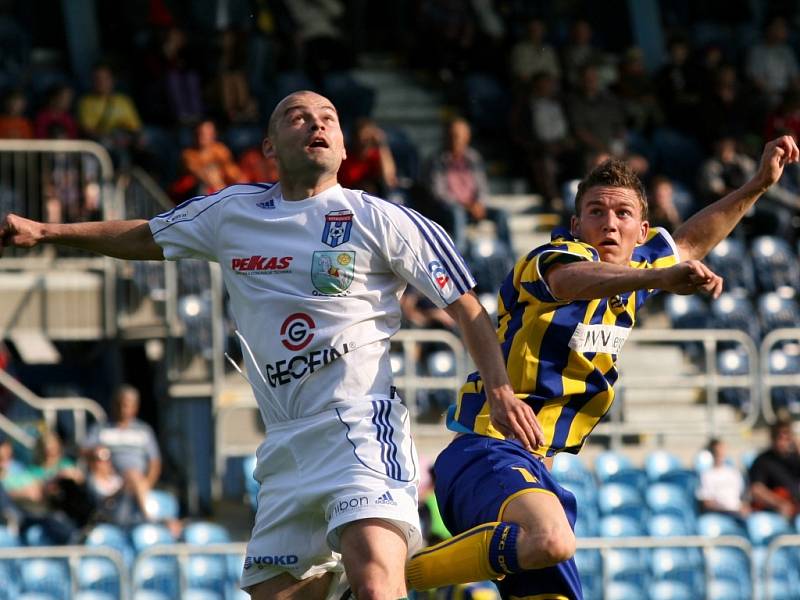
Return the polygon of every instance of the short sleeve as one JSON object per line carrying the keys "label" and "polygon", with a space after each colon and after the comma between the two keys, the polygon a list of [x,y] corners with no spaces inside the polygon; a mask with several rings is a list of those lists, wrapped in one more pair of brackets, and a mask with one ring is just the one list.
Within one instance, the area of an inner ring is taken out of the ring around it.
{"label": "short sleeve", "polygon": [[561,302],[551,291],[545,278],[549,269],[556,265],[582,261],[593,262],[599,262],[599,256],[596,250],[589,245],[573,239],[554,236],[553,240],[548,244],[539,247],[532,252],[526,265],[520,274],[520,286],[537,299],[543,302],[557,303]]}
{"label": "short sleeve", "polygon": [[392,204],[375,199],[378,215],[376,226],[380,237],[379,242],[393,271],[420,291],[439,308],[444,308],[472,289],[476,282],[465,261],[456,248],[451,238],[439,225],[407,207]]}
{"label": "short sleeve", "polygon": [[150,220],[149,225],[155,242],[163,248],[165,259],[172,260],[187,258],[200,258],[217,262],[216,234],[218,215],[223,197],[218,193],[207,196],[200,196],[190,199],[171,210],[160,214]]}
{"label": "short sleeve", "polygon": [[[663,228],[657,227],[650,230],[644,243],[635,248],[629,265],[634,268],[665,268],[673,266],[680,262],[679,252],[671,235]],[[661,291],[656,289],[649,289],[637,291],[637,306],[641,306],[647,298]]]}

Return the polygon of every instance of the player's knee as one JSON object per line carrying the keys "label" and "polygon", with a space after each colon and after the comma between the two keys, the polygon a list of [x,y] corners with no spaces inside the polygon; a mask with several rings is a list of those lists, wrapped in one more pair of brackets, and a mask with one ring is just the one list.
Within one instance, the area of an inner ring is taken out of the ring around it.
{"label": "player's knee", "polygon": [[574,534],[571,530],[557,527],[539,531],[532,535],[524,535],[522,544],[518,544],[518,561],[521,568],[526,570],[549,567],[570,559],[574,556],[576,548],[576,542]]}

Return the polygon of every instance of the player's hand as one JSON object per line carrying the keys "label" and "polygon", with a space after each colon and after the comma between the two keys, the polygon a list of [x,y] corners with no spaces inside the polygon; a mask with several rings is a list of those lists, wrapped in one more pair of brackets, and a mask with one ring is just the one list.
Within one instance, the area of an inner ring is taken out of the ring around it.
{"label": "player's hand", "polygon": [[533,410],[529,405],[515,396],[508,386],[495,390],[487,391],[492,425],[507,438],[519,440],[528,451],[533,451],[545,442],[544,434]]}
{"label": "player's hand", "polygon": [[700,292],[716,298],[721,294],[723,287],[723,279],[701,262],[697,260],[689,260],[662,270],[662,281],[660,289],[682,295],[686,295]]}
{"label": "player's hand", "polygon": [[43,224],[19,216],[14,214],[8,214],[0,222],[0,257],[2,257],[3,252],[6,247],[14,247],[31,248],[39,243],[43,236]]}
{"label": "player's hand", "polygon": [[786,135],[771,141],[766,144],[761,158],[758,170],[753,179],[756,182],[760,189],[765,190],[771,186],[779,180],[783,173],[784,167],[788,164],[800,161],[800,151],[796,142],[792,136]]}

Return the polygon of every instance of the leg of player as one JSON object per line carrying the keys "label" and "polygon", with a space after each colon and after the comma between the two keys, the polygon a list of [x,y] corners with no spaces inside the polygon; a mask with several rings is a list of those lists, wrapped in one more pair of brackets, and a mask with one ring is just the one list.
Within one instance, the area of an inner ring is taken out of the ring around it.
{"label": "leg of player", "polygon": [[252,600],[324,600],[332,583],[332,572],[301,580],[296,579],[288,573],[284,573],[275,577],[252,586],[248,591]]}
{"label": "leg of player", "polygon": [[407,571],[408,579],[413,589],[422,590],[485,579],[494,579],[510,573],[553,566],[572,557],[575,551],[575,537],[559,499],[552,493],[538,489],[527,489],[512,496],[501,509],[497,522],[481,524],[449,540],[422,550],[411,559]]}
{"label": "leg of player", "polygon": [[355,521],[347,525],[341,536],[341,551],[347,577],[354,596],[360,600],[397,600],[406,597],[404,570],[407,554],[407,543],[404,535],[396,528],[385,520],[371,518]]}
{"label": "leg of player", "polygon": [[520,528],[517,538],[517,558],[520,568],[524,570],[537,569],[552,566],[569,559],[574,555],[576,546],[575,536],[568,522],[564,509],[556,496],[549,493],[533,493],[520,494],[509,502],[499,516],[500,520],[519,524]]}

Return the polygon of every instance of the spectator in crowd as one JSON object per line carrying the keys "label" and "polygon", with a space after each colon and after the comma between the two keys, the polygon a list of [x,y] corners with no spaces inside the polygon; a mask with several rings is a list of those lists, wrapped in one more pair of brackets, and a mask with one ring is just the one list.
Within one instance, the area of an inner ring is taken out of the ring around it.
{"label": "spectator in crowd", "polygon": [[553,47],[546,43],[546,25],[541,19],[533,18],[526,23],[525,32],[525,37],[519,41],[512,47],[510,57],[510,72],[514,81],[523,85],[531,81],[534,75],[544,73],[550,75],[556,84],[560,78],[561,72],[558,57]]}
{"label": "spectator in crowd", "polygon": [[[184,29],[173,25],[159,31],[155,38],[155,44],[145,55],[142,86],[145,99],[143,108],[148,118],[159,122],[168,116],[167,125],[176,122],[183,126],[192,126],[203,118],[205,111],[203,99],[201,75],[192,57],[197,53],[190,48],[187,34]],[[165,104],[169,107],[169,111],[164,110]]]}
{"label": "spectator in crowd", "polygon": [[260,146],[252,146],[245,149],[240,155],[238,159],[237,164],[242,174],[242,182],[259,183],[275,183],[278,179],[278,167],[275,158],[265,156]]}
{"label": "spectator in crowd", "polygon": [[24,92],[20,89],[13,89],[5,96],[3,104],[3,112],[0,116],[0,138],[7,139],[29,139],[33,137],[33,126],[29,118],[26,117],[25,113],[27,105],[27,100]]}
{"label": "spectator in crowd", "polygon": [[721,198],[739,187],[751,177],[756,171],[756,162],[745,154],[738,152],[736,139],[729,136],[717,138],[714,143],[714,153],[703,164],[700,169],[698,184],[698,189],[705,204],[709,204]]}
{"label": "spectator in crowd", "polygon": [[100,445],[89,449],[86,456],[88,473],[86,481],[88,494],[94,511],[93,519],[97,521],[114,523],[121,526],[127,526],[140,521],[144,512],[144,507],[137,504],[138,495],[131,485],[127,485],[122,476],[115,470],[111,461],[111,450],[105,446]]}
{"label": "spectator in crowd", "polygon": [[778,135],[791,135],[797,139],[800,139],[800,91],[796,90],[789,90],[784,95],[779,105],[768,115],[764,134],[767,138]]}
{"label": "spectator in crowd", "polygon": [[13,447],[10,441],[6,438],[0,441],[0,483],[14,502],[40,501],[42,497],[42,490],[32,475],[23,464],[14,459]]}
{"label": "spectator in crowd", "polygon": [[325,73],[349,68],[352,63],[351,51],[342,24],[346,9],[345,4],[340,0],[294,0],[285,4],[294,26],[295,38],[299,47],[300,63],[316,85],[320,84]]}
{"label": "spectator in crowd", "polygon": [[118,164],[126,168],[132,160],[131,153],[139,143],[139,138],[142,128],[142,123],[137,109],[131,97],[126,94],[115,91],[114,73],[109,65],[102,63],[95,66],[93,73],[93,89],[79,98],[78,109],[78,121],[84,133],[100,143],[110,151]]}
{"label": "spectator in crowd", "polygon": [[215,123],[211,120],[207,119],[202,121],[195,126],[195,143],[182,151],[181,158],[185,174],[175,182],[172,187],[173,196],[178,200],[199,194],[211,194],[231,184],[244,181],[244,176],[236,163],[230,150],[226,145],[217,139],[217,129]]}
{"label": "spectator in crowd", "polygon": [[588,63],[581,70],[578,90],[570,96],[567,105],[567,112],[573,132],[585,157],[588,153],[607,153],[614,157],[626,160],[639,176],[646,172],[649,166],[645,158],[629,153],[626,140],[626,119],[624,106],[615,95],[601,88],[597,67]]}
{"label": "spectator in crowd", "polygon": [[556,211],[564,208],[558,183],[569,173],[570,165],[574,162],[575,142],[571,135],[566,114],[557,96],[557,80],[548,72],[538,72],[532,76],[527,86],[528,92],[519,99],[511,113],[511,136],[519,150],[519,154],[526,163],[528,177],[534,190],[544,197],[546,207]]}
{"label": "spectator in crowd", "polygon": [[780,513],[790,520],[800,512],[800,455],[797,441],[792,430],[791,420],[779,420],[770,426],[770,446],[756,457],[749,470],[750,490],[754,510],[772,510]]}
{"label": "spectator in crowd", "polygon": [[343,186],[350,188],[363,190],[371,194],[385,197],[391,189],[397,187],[396,165],[384,131],[371,119],[364,117],[356,121],[347,150],[347,156],[343,161],[338,174],[338,179]]}
{"label": "spectator in crowd", "polygon": [[597,60],[599,52],[592,44],[593,31],[589,22],[584,19],[576,19],[572,24],[569,31],[569,40],[562,52],[562,63],[567,84],[572,89],[581,87],[582,74],[585,67],[593,61]]}
{"label": "spectator in crowd", "polygon": [[259,119],[258,104],[251,92],[246,72],[247,59],[246,48],[246,38],[243,32],[233,29],[226,29],[219,34],[219,47],[220,55],[215,84],[218,88],[218,93],[223,114],[229,123],[254,123]]}
{"label": "spectator in crowd", "polygon": [[643,53],[640,48],[632,47],[625,52],[620,63],[618,78],[615,87],[616,94],[621,102],[626,118],[627,129],[635,132],[641,135],[649,137],[653,130],[664,124],[664,115],[658,100],[654,83],[647,73],[644,63]]}
{"label": "spectator in crowd", "polygon": [[45,106],[40,109],[36,115],[34,123],[35,134],[38,139],[76,139],[78,135],[78,123],[72,112],[72,106],[74,95],[72,87],[66,84],[58,84],[49,90]]}
{"label": "spectator in crowd", "polygon": [[698,119],[700,125],[696,133],[707,150],[711,150],[715,141],[721,137],[728,136],[738,139],[742,139],[753,130],[754,115],[758,115],[760,111],[748,101],[747,96],[742,93],[742,86],[734,66],[727,64],[722,64],[711,76],[712,84],[708,93],[704,95],[701,104]]}
{"label": "spectator in crowd", "polygon": [[650,190],[648,195],[649,221],[651,227],[663,227],[671,231],[675,229],[681,224],[682,220],[681,215],[675,203],[674,194],[674,188],[671,181],[667,176],[659,175],[652,178],[649,186]]}
{"label": "spectator in crowd", "polygon": [[83,444],[84,454],[88,456],[98,446],[107,447],[111,453],[111,461],[114,468],[122,477],[128,489],[132,491],[143,514],[147,517],[146,498],[148,493],[158,481],[161,471],[161,454],[153,431],[150,426],[137,418],[140,401],[139,393],[133,386],[123,385],[118,388],[114,395],[112,407],[112,421],[104,424],[97,424],[90,430]]}
{"label": "spectator in crowd", "polygon": [[506,215],[503,211],[486,207],[486,201],[489,195],[488,178],[481,154],[471,146],[471,126],[464,118],[456,117],[445,124],[443,149],[430,160],[427,170],[427,184],[434,206],[430,207],[437,215],[446,229],[452,233],[456,246],[463,250],[467,246],[466,229],[467,223],[477,223],[489,218],[495,224],[497,237],[510,247],[510,240]]}
{"label": "spectator in crowd", "polygon": [[655,84],[659,100],[662,104],[666,119],[670,126],[694,136],[697,130],[697,112],[700,101],[700,92],[698,88],[700,77],[700,73],[696,65],[690,59],[691,48],[688,39],[683,36],[672,36],[668,44],[668,60],[657,73]]}
{"label": "spectator in crowd", "polygon": [[746,486],[742,473],[735,467],[727,462],[727,448],[725,443],[716,437],[708,442],[707,449],[713,457],[713,465],[700,472],[700,482],[697,492],[697,497],[704,512],[719,512],[729,514],[740,519],[746,517],[750,512],[748,503],[744,501]]}
{"label": "spectator in crowd", "polygon": [[794,51],[788,43],[788,28],[785,18],[781,16],[775,16],[766,23],[763,41],[751,47],[747,55],[746,70],[748,76],[759,91],[767,98],[770,105],[774,106],[778,104],[783,94],[790,89],[796,89],[800,84],[800,71]]}

